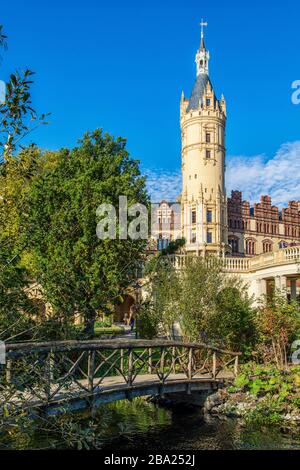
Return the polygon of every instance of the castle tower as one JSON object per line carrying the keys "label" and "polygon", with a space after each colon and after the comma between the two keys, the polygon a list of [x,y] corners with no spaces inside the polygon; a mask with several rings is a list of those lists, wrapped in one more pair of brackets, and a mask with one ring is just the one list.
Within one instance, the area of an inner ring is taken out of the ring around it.
{"label": "castle tower", "polygon": [[208,25],[201,21],[201,40],[199,49],[196,55],[196,79],[190,99],[186,99],[182,93],[180,108],[180,121],[182,137],[182,225],[187,251],[194,252],[200,255],[211,253],[219,255],[224,254],[228,243],[227,212],[225,182],[225,138],[226,116],[226,105],[224,97],[218,100],[215,95],[209,76],[209,62],[210,56],[205,46],[203,27]]}

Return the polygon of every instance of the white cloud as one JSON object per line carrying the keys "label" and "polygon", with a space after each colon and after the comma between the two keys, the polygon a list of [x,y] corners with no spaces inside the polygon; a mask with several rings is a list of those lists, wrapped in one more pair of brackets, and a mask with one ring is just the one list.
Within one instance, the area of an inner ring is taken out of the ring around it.
{"label": "white cloud", "polygon": [[[226,181],[227,193],[230,195],[231,190],[239,190],[243,192],[243,199],[250,200],[251,203],[260,201],[260,195],[271,195],[273,203],[283,207],[291,200],[300,200],[300,141],[283,144],[278,150],[273,158],[269,159],[263,154],[254,156],[227,156]],[[147,186],[153,202],[158,202],[164,199],[171,201],[176,201],[177,196],[181,193],[181,177],[180,170],[171,172],[163,169],[146,170],[147,180]]]}
{"label": "white cloud", "polygon": [[228,195],[233,190],[237,189],[243,192],[243,198],[250,201],[252,203],[260,200],[260,195],[271,195],[273,203],[280,206],[285,206],[291,200],[300,200],[300,141],[282,144],[273,158],[267,160],[264,155],[260,155],[253,157],[237,156],[228,157],[226,175],[226,183]]}
{"label": "white cloud", "polygon": [[149,169],[145,171],[147,178],[147,186],[152,202],[159,202],[163,200],[166,200],[170,202],[176,202],[177,197],[181,194],[181,175],[180,170],[172,172],[162,169]]}

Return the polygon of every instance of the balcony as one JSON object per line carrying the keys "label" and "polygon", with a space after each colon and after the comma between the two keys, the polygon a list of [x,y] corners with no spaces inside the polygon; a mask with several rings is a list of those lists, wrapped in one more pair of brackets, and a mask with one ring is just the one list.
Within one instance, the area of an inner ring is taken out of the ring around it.
{"label": "balcony", "polygon": [[[277,266],[289,264],[300,263],[300,246],[286,248],[275,252],[266,253],[252,258],[227,257],[222,259],[223,266],[225,272],[234,273],[249,273],[272,266]],[[168,257],[175,269],[182,269],[185,265],[187,259],[191,259],[191,255],[182,254],[184,255],[172,255]]]}

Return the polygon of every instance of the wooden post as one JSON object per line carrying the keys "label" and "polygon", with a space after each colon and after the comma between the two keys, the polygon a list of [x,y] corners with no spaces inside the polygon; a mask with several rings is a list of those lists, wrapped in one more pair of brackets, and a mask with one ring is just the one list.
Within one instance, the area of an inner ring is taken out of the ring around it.
{"label": "wooden post", "polygon": [[131,347],[129,350],[128,371],[128,382],[127,380],[128,386],[130,386],[131,387],[133,383],[133,351]]}
{"label": "wooden post", "polygon": [[12,380],[12,360],[10,359],[9,358],[6,362],[6,380],[7,384],[11,384]]}
{"label": "wooden post", "polygon": [[148,374],[152,375],[153,369],[152,370],[153,365],[152,360],[152,348],[148,348]]}
{"label": "wooden post", "polygon": [[172,361],[171,368],[174,374],[176,374],[176,348],[174,347],[172,347]]}
{"label": "wooden post", "polygon": [[50,351],[46,358],[45,363],[45,392],[47,400],[49,400],[51,395],[51,385],[53,378],[53,355],[52,351]]}
{"label": "wooden post", "polygon": [[165,381],[165,375],[164,371],[165,365],[165,348],[163,347],[161,347],[161,354],[160,365],[161,375],[162,379],[161,379],[164,384]]}
{"label": "wooden post", "polygon": [[214,352],[212,358],[212,376],[215,380],[216,377],[217,369],[217,354],[218,353]]}
{"label": "wooden post", "polygon": [[122,374],[124,374],[124,351],[122,348],[120,351],[120,369]]}
{"label": "wooden post", "polygon": [[239,359],[238,354],[235,358],[234,367],[234,373],[235,379],[238,375],[239,371]]}
{"label": "wooden post", "polygon": [[193,353],[193,349],[191,348],[189,348],[188,357],[188,379],[191,380],[192,380],[192,365]]}
{"label": "wooden post", "polygon": [[93,391],[94,387],[94,379],[95,361],[95,351],[89,351],[88,354],[88,389],[91,391]]}

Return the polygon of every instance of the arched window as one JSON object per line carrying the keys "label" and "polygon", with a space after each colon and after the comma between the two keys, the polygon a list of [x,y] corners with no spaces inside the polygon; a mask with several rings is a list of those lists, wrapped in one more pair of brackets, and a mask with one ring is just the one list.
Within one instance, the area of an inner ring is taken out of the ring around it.
{"label": "arched window", "polygon": [[232,254],[236,254],[239,253],[239,242],[238,238],[234,237],[230,237],[228,241],[229,241],[229,245],[231,246]]}
{"label": "arched window", "polygon": [[279,249],[283,249],[288,247],[288,243],[284,241],[280,241],[279,244]]}
{"label": "arched window", "polygon": [[246,240],[246,254],[250,256],[252,256],[256,254],[256,240],[251,238]]}
{"label": "arched window", "polygon": [[264,240],[263,243],[263,253],[267,253],[272,252],[272,249],[273,245],[272,241],[268,240]]}

